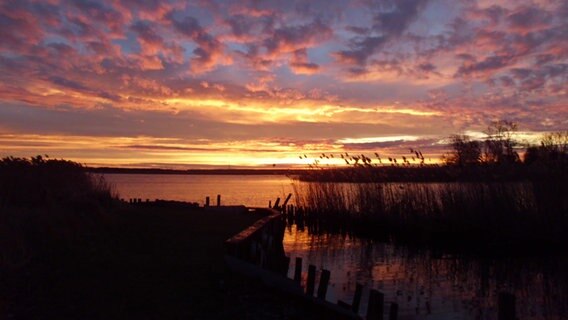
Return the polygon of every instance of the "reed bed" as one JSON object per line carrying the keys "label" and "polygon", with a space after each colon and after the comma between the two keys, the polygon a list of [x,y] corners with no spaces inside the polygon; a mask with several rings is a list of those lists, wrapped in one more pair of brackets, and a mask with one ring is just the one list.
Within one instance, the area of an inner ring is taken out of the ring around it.
{"label": "reed bed", "polygon": [[528,246],[545,243],[553,245],[568,240],[565,232],[568,228],[568,201],[564,195],[568,193],[567,185],[560,177],[520,182],[479,182],[411,183],[366,182],[362,183],[310,182],[295,181],[296,202],[302,215],[310,223],[309,227],[322,231],[326,229],[373,237],[385,237],[410,242],[449,245],[510,248],[521,244]]}

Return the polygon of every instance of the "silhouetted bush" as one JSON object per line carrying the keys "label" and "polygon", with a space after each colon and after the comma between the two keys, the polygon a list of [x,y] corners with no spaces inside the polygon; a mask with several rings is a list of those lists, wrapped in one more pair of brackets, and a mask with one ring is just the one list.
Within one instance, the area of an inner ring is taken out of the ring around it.
{"label": "silhouetted bush", "polygon": [[37,156],[29,159],[9,157],[0,160],[0,204],[6,206],[29,207],[42,207],[54,205],[68,205],[88,199],[90,201],[94,200],[101,205],[109,205],[113,197],[112,189],[101,176],[95,176],[87,173],[82,165],[71,161],[47,159]]}
{"label": "silhouetted bush", "polygon": [[94,242],[101,237],[107,227],[110,218],[109,211],[116,201],[111,187],[102,177],[89,174],[82,165],[71,161],[46,159],[39,156],[28,159],[11,157],[0,159],[0,235],[0,267],[18,267],[42,255],[48,255],[59,250],[64,251],[71,247],[94,248]]}

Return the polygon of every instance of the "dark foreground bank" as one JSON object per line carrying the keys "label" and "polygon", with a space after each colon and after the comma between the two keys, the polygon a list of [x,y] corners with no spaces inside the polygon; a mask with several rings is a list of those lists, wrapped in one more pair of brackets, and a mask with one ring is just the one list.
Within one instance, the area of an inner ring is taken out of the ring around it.
{"label": "dark foreground bank", "polygon": [[192,204],[173,202],[148,203],[132,205],[119,201],[109,185],[99,177],[91,175],[79,164],[70,161],[45,159],[39,156],[27,159],[9,157],[0,160],[0,319],[281,319],[308,319],[319,317],[252,281],[243,279],[226,272],[224,261],[224,241],[257,221],[261,216],[249,212],[243,207],[215,209],[204,209]]}
{"label": "dark foreground bank", "polygon": [[0,318],[13,319],[132,319],[137,318],[154,319],[291,319],[318,318],[313,313],[283,296],[249,280],[238,277],[226,271],[223,259],[224,251],[224,241],[256,221],[260,216],[239,208],[221,210],[191,209],[181,206],[124,206],[114,213],[115,220],[104,241],[89,250],[84,247],[57,249],[39,253],[25,265],[4,269],[1,276],[2,294],[0,309]]}

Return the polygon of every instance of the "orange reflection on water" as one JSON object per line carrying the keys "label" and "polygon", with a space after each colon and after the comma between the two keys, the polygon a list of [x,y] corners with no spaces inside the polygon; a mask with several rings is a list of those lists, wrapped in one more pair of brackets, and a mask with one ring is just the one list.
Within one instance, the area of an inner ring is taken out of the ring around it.
{"label": "orange reflection on water", "polygon": [[[327,300],[333,302],[340,300],[348,302],[352,301],[356,283],[364,284],[364,291],[361,309],[363,315],[366,310],[369,289],[377,289],[385,294],[385,301],[388,305],[392,302],[399,304],[399,315],[403,317],[469,319],[496,319],[498,294],[503,291],[515,293],[517,301],[517,314],[523,319],[561,319],[568,313],[568,274],[566,270],[568,259],[564,258],[536,259],[532,258],[518,259],[484,259],[434,254],[427,250],[416,251],[386,243],[376,242],[350,237],[346,235],[311,234],[305,229],[293,225],[287,227],[283,243],[286,254],[294,261],[295,257],[303,257],[303,273],[307,273],[307,264],[313,264],[320,270],[324,268],[331,271],[331,277]],[[293,269],[290,267],[289,276],[292,277]]]}

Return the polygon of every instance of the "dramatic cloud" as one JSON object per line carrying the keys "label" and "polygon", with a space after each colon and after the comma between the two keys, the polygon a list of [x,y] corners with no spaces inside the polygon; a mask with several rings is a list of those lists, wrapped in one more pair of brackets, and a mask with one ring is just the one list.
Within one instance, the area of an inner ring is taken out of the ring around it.
{"label": "dramatic cloud", "polygon": [[290,62],[290,66],[292,70],[296,73],[301,74],[311,74],[315,73],[320,69],[319,65],[312,63],[308,62],[308,57],[306,49],[299,49],[294,51]]}
{"label": "dramatic cloud", "polygon": [[236,157],[240,163],[297,163],[299,153],[317,154],[350,150],[400,155],[413,145],[435,157],[443,152],[440,142],[451,133],[482,131],[492,119],[515,120],[523,130],[534,133],[568,129],[568,100],[567,85],[568,63],[568,3],[558,0],[535,1],[397,0],[231,1],[123,0],[24,0],[0,2],[0,138],[1,156],[46,153],[90,163],[177,163],[220,164],[224,157]]}
{"label": "dramatic cloud", "polygon": [[176,31],[190,39],[193,40],[198,47],[193,50],[194,56],[191,60],[191,70],[197,73],[209,71],[218,64],[221,63],[230,61],[231,60],[224,56],[224,47],[222,43],[202,28],[197,19],[191,16],[186,16],[181,20],[177,20],[172,17],[172,23]]}
{"label": "dramatic cloud", "polygon": [[335,53],[337,59],[344,63],[351,64],[358,66],[365,66],[369,58],[384,47],[387,44],[391,44],[396,41],[404,34],[409,26],[416,18],[421,9],[427,2],[427,0],[404,0],[400,1],[388,1],[370,9],[378,11],[372,16],[372,23],[369,29],[358,27],[349,26],[348,30],[354,31],[357,35],[349,40],[350,49],[339,51]]}

